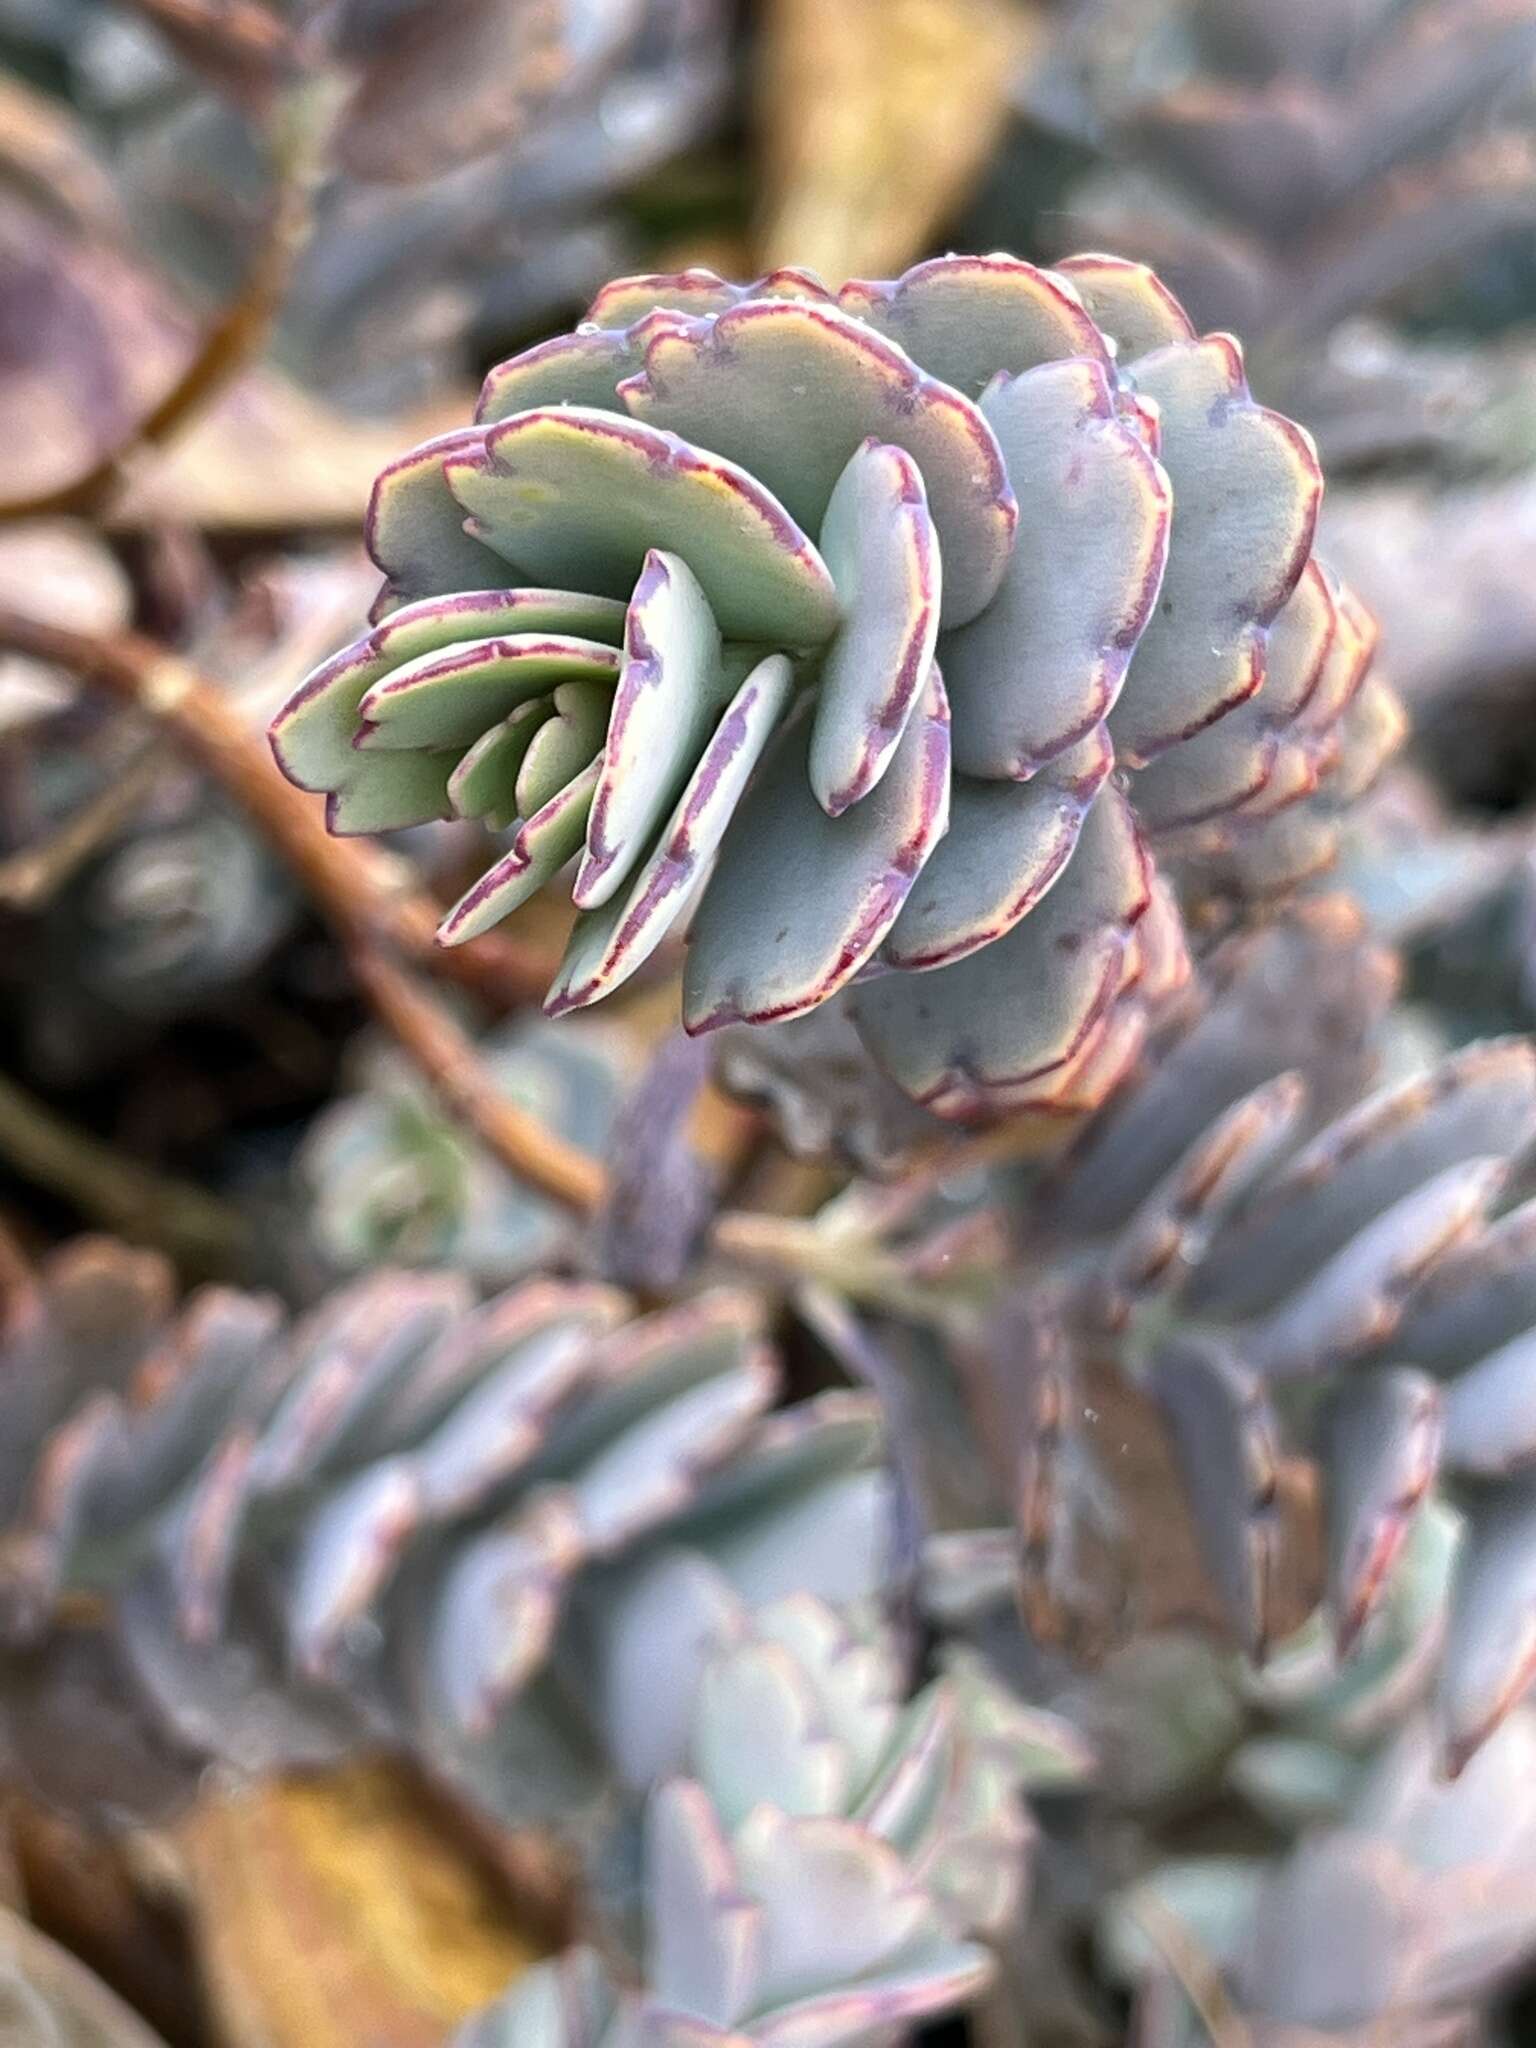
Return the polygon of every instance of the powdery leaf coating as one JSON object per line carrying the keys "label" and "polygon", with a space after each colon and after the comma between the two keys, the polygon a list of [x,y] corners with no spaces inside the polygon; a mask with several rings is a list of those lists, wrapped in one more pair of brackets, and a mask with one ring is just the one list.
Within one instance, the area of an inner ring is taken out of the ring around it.
{"label": "powdery leaf coating", "polygon": [[872,955],[894,921],[917,875],[946,830],[949,798],[949,710],[938,671],[931,668],[923,696],[880,783],[866,800],[838,819],[828,818],[814,799],[806,772],[810,741],[809,721],[803,717],[782,734],[746,795],[692,926],[683,990],[685,1026],[692,1033],[734,1022],[770,1022],[803,1014],[843,987]]}
{"label": "powdery leaf coating", "polygon": [[1075,288],[1062,275],[1010,257],[950,255],[919,264],[894,281],[850,281],[838,292],[839,305],[900,345],[921,368],[976,400],[999,371],[1014,374],[1063,358],[1081,357],[1108,363],[1106,341]]}
{"label": "powdery leaf coating", "polygon": [[1112,723],[1117,752],[1136,765],[1193,735],[1249,698],[1262,684],[1266,629],[1295,588],[1310,550],[1322,488],[1315,449],[1304,429],[1257,405],[1249,395],[1239,345],[1228,336],[1213,336],[1196,343],[1177,343],[1138,360],[1133,367],[1136,390],[1158,406],[1161,461],[1172,483],[1174,507],[1165,576],[1157,607],[1142,638]]}
{"label": "powdery leaf coating", "polygon": [[624,658],[607,733],[584,854],[572,895],[579,908],[593,910],[609,900],[630,874],[681,789],[713,729],[729,693],[719,629],[697,579],[683,558],[654,550],[648,554],[630,601],[625,630]]}
{"label": "powdery leaf coating", "polygon": [[492,589],[428,598],[395,611],[372,630],[312,671],[273,720],[270,743],[285,774],[301,788],[329,791],[357,765],[352,749],[362,698],[370,688],[402,664],[458,643],[508,635],[570,634],[616,644],[623,632],[624,606],[614,600],[540,589]]}
{"label": "powdery leaf coating", "polygon": [[1424,1505],[1438,1470],[1443,1431],[1441,1393],[1425,1373],[1400,1366],[1374,1374],[1342,1389],[1329,1418],[1323,1458],[1327,1488],[1328,1592],[1340,1654],[1347,1655],[1378,1608],[1420,1508]]}
{"label": "powdery leaf coating", "polygon": [[942,564],[921,471],[909,454],[870,438],[853,453],[834,490],[819,535],[820,550],[831,571],[844,618],[823,659],[809,758],[810,783],[822,808],[834,818],[867,795],[887,768],[931,666],[938,633]]}
{"label": "powdery leaf coating", "polygon": [[435,750],[469,746],[492,724],[500,722],[520,704],[549,693],[569,679],[592,678],[612,685],[619,673],[619,655],[613,648],[571,637],[527,634],[459,643],[404,663],[367,690],[358,706],[359,728],[353,744],[359,748],[384,751]]}
{"label": "powdery leaf coating", "polygon": [[[968,399],[917,369],[904,353],[860,322],[827,307],[800,301],[750,301],[707,321],[658,327],[647,342],[644,372],[620,393],[634,416],[718,452],[760,479],[806,528],[817,531],[848,459],[870,437],[906,450],[920,468],[945,565],[944,622],[960,624],[980,611],[995,593],[1013,542],[1018,509],[994,435]],[[783,432],[787,416],[797,423],[793,438]]]}
{"label": "powdery leaf coating", "polygon": [[1094,805],[1067,870],[1035,914],[1022,920],[998,942],[948,967],[915,976],[884,974],[859,987],[852,1002],[855,1021],[867,1045],[906,1092],[941,1112],[971,1108],[986,1091],[1034,1081],[1068,1066],[1104,1019],[1123,983],[1131,930],[1148,906],[1149,868],[1127,803],[1108,788]]}
{"label": "powdery leaf coating", "polygon": [[[513,834],[511,845],[445,921],[447,943],[481,932],[570,865],[577,924],[547,1005],[554,1013],[599,1000],[697,911],[684,999],[689,1026],[799,1017],[856,978],[864,1045],[916,1103],[956,1118],[1024,1110],[1067,1116],[1097,1105],[1135,1063],[1158,1009],[1192,972],[1174,891],[1137,855],[1100,860],[1116,817],[1134,816],[1184,900],[1223,913],[1232,898],[1273,898],[1335,857],[1342,814],[1401,736],[1396,700],[1369,672],[1374,632],[1358,604],[1309,555],[1319,482],[1307,436],[1252,401],[1231,339],[1200,339],[1151,272],[1111,256],[1076,257],[1053,271],[996,255],[944,257],[837,293],[799,269],[736,284],[703,269],[616,280],[573,332],[522,351],[488,374],[476,425],[407,453],[379,479],[368,537],[385,576],[381,625],[307,679],[273,724],[274,751],[292,780],[325,793],[333,830],[385,830],[459,813]],[[923,693],[942,690],[951,709],[943,761]],[[916,751],[927,765],[904,797],[886,786]]]}
{"label": "powdery leaf coating", "polygon": [[924,969],[946,965],[999,939],[1038,905],[1068,865],[1091,806],[1114,765],[1107,732],[1101,725],[1077,746],[1060,755],[1031,782],[989,781],[957,775],[951,793],[949,830],[923,870],[880,953],[893,968]]}
{"label": "powdery leaf coating", "polygon": [[773,654],[751,672],[730,702],[662,832],[630,883],[599,909],[585,912],[578,919],[546,1000],[547,1013],[557,1016],[595,1002],[621,984],[645,962],[689,903],[693,889],[722,841],[747,783],[789,704],[794,676],[787,657]]}
{"label": "powdery leaf coating", "polygon": [[586,408],[526,411],[487,429],[478,442],[450,451],[445,467],[449,487],[477,533],[492,537],[533,574],[627,598],[648,553],[658,547],[684,556],[703,587],[724,633],[802,646],[823,641],[835,626],[838,611],[829,573],[808,539],[767,489],[738,466],[648,426]]}
{"label": "powdery leaf coating", "polygon": [[1176,298],[1147,265],[1110,255],[1091,253],[1068,258],[1056,266],[1057,273],[1069,282],[1101,330],[1114,342],[1119,361],[1123,364],[1173,343],[1198,340],[1197,330]]}
{"label": "powdery leaf coating", "polygon": [[1023,779],[1092,730],[1116,703],[1132,653],[1152,617],[1168,554],[1170,501],[1167,480],[1158,464],[1118,414],[1108,374],[1099,363],[1072,360],[1001,379],[988,388],[980,408],[997,435],[1020,501],[1020,532],[1000,588],[982,617],[942,639],[940,655],[957,710],[957,769],[982,777]]}

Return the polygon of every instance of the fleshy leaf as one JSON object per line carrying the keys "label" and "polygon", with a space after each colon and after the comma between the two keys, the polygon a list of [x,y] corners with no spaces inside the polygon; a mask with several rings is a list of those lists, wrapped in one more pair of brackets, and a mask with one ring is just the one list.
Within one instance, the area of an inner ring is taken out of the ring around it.
{"label": "fleshy leaf", "polygon": [[1455,1469],[1490,1476],[1502,1476],[1536,1462],[1536,1333],[1533,1329],[1499,1347],[1457,1376],[1445,1390],[1445,1450],[1447,1464]]}
{"label": "fleshy leaf", "polygon": [[311,672],[274,718],[270,737],[279,766],[298,787],[322,791],[337,788],[357,765],[353,746],[359,705],[366,692],[401,664],[461,642],[515,635],[568,635],[616,643],[623,632],[624,606],[614,600],[546,589],[471,590],[451,596],[425,599],[394,612],[374,629]]}
{"label": "fleshy leaf", "polygon": [[1156,1359],[1153,1385],[1169,1427],[1203,1556],[1230,1619],[1249,1655],[1262,1659],[1270,1639],[1278,1562],[1279,1524],[1276,1509],[1277,1459],[1276,1430],[1261,1381],[1230,1352],[1211,1345],[1183,1341],[1167,1346]]}
{"label": "fleshy leaf", "polygon": [[721,1824],[701,1786],[680,1780],[661,1787],[651,1802],[645,1829],[646,1889],[650,1927],[647,1961],[650,1992],[658,2002],[719,2025],[731,2025],[752,2006],[759,1975],[762,1940],[762,1910],[742,1892]]}
{"label": "fleshy leaf", "polygon": [[449,779],[448,794],[456,814],[465,818],[482,818],[495,829],[506,830],[518,816],[517,779],[522,762],[542,724],[554,711],[553,696],[539,696],[516,706],[503,721],[488,728],[463,756]]}
{"label": "fleshy leaf", "polygon": [[921,472],[904,450],[869,439],[854,452],[835,487],[819,532],[820,549],[834,579],[844,620],[824,657],[810,746],[809,778],[821,807],[833,818],[867,795],[887,768],[932,664],[940,611],[941,563]]}
{"label": "fleshy leaf", "polygon": [[707,1663],[698,1690],[694,1721],[693,1766],[708,1785],[726,1827],[737,1828],[761,1799],[792,1815],[835,1814],[844,1811],[852,1791],[849,1753],[824,1724],[818,1700],[797,1660],[776,1643],[751,1641],[731,1648]]}
{"label": "fleshy leaf", "polygon": [[1143,355],[1171,344],[1198,339],[1196,327],[1172,293],[1147,265],[1114,256],[1092,253],[1066,258],[1055,267],[1079,295],[1099,329],[1115,343],[1119,362],[1124,365]]}
{"label": "fleshy leaf", "polygon": [[940,657],[956,708],[956,768],[972,775],[1022,779],[1091,731],[1115,704],[1134,648],[1152,616],[1169,544],[1168,481],[1151,455],[1118,415],[1107,371],[1089,360],[1050,364],[989,386],[981,407],[1002,448],[1021,503],[1018,538],[997,595],[981,617],[941,641]]}
{"label": "fleshy leaf", "polygon": [[1349,1384],[1341,1391],[1328,1421],[1324,1466],[1327,1484],[1328,1587],[1340,1655],[1348,1654],[1377,1608],[1437,1471],[1442,1433],[1440,1391],[1424,1373],[1400,1366]]}
{"label": "fleshy leaf", "polygon": [[1229,336],[1213,336],[1197,343],[1177,344],[1137,360],[1133,372],[1137,393],[1159,407],[1160,456],[1173,487],[1173,519],[1161,596],[1135,656],[1111,726],[1118,754],[1135,766],[1199,731],[1250,697],[1262,682],[1266,628],[1295,588],[1309,555],[1322,487],[1316,453],[1305,430],[1255,404],[1248,391],[1240,349]]}
{"label": "fleshy leaf", "polygon": [[570,404],[616,412],[622,409],[616,393],[617,384],[640,368],[641,354],[638,339],[622,329],[583,329],[542,342],[493,367],[484,380],[475,415],[477,424],[488,425],[527,409]]}
{"label": "fleshy leaf", "polygon": [[956,776],[951,792],[950,829],[926,865],[882,949],[882,958],[896,968],[925,969],[946,965],[997,940],[1035,909],[1067,867],[1088,814],[1114,763],[1106,731],[1101,725],[1084,741],[1056,758],[1028,784]]}
{"label": "fleshy leaf", "polygon": [[531,818],[599,760],[613,695],[605,684],[588,679],[559,683],[552,694],[552,715],[539,725],[525,754],[517,778],[515,794],[519,815]]}
{"label": "fleshy leaf", "polygon": [[937,670],[931,670],[922,700],[877,788],[850,812],[831,820],[815,801],[807,777],[811,720],[803,715],[788,727],[769,754],[738,812],[738,828],[728,837],[692,927],[683,991],[685,1026],[694,1033],[734,1021],[767,1022],[800,1015],[842,988],[879,946],[918,874],[947,827],[949,788],[949,712]]}
{"label": "fleshy leaf", "polygon": [[[917,370],[900,349],[834,308],[797,301],[751,301],[710,320],[659,329],[648,341],[645,370],[620,393],[635,417],[678,433],[743,465],[811,532],[819,529],[842,469],[867,437],[904,449],[920,466],[944,560],[943,620],[956,625],[976,615],[995,594],[1012,544],[1018,509],[994,435],[969,399]],[[737,630],[716,606],[726,631]]]}
{"label": "fleshy leaf", "polygon": [[852,1000],[855,1022],[875,1058],[909,1095],[941,1114],[965,1114],[992,1090],[1037,1079],[1069,1063],[1104,1016],[1120,986],[1132,927],[1147,907],[1149,870],[1129,808],[1115,790],[1106,787],[1094,805],[1065,873],[1037,909],[1000,940],[952,966],[920,975],[886,974],[860,985]]}
{"label": "fleshy leaf", "polygon": [[1047,362],[1078,356],[1108,362],[1104,340],[1073,285],[1058,275],[1009,256],[948,256],[921,263],[893,282],[849,281],[838,294],[839,305],[897,343],[922,369],[975,400],[999,371],[1016,374]]}
{"label": "fleshy leaf", "polygon": [[599,770],[594,760],[585,771],[553,796],[520,827],[509,852],[479,879],[448,913],[438,931],[439,944],[460,944],[494,926],[552,879],[581,846]]}
{"label": "fleshy leaf", "polygon": [[1154,833],[1196,824],[1242,805],[1251,816],[1255,801],[1269,793],[1280,764],[1282,739],[1320,684],[1338,631],[1338,607],[1326,576],[1313,561],[1277,617],[1268,637],[1262,685],[1245,703],[1184,743],[1157,757],[1136,778],[1135,799],[1144,828]]}
{"label": "fleshy leaf", "polygon": [[482,430],[467,428],[440,435],[397,458],[380,472],[373,486],[365,523],[365,538],[370,556],[386,574],[386,599],[409,599],[456,592],[493,589],[506,581],[506,557],[465,532],[464,514],[449,489],[444,466],[449,457],[462,457],[480,448]]}
{"label": "fleshy leaf", "polygon": [[799,647],[825,640],[837,622],[836,596],[825,564],[800,528],[760,481],[732,463],[644,424],[584,408],[522,412],[489,428],[449,460],[447,478],[474,531],[506,549],[533,572],[626,598],[653,547],[682,555],[698,578],[723,633]]}
{"label": "fleshy leaf", "polygon": [[592,678],[612,684],[619,672],[619,655],[612,647],[572,637],[525,634],[459,643],[404,663],[367,691],[360,703],[359,747],[387,750],[467,748],[492,724],[504,719],[519,704],[548,693],[568,679]]}
{"label": "fleshy leaf", "polygon": [[784,715],[793,691],[793,668],[785,656],[773,654],[751,672],[724,713],[662,833],[628,888],[578,919],[544,1006],[554,1017],[596,1001],[622,983],[644,963],[686,907],[695,886],[725,834],[751,774]]}
{"label": "fleshy leaf", "polygon": [[706,598],[689,566],[679,557],[654,551],[648,553],[627,614],[623,662],[587,833],[587,845],[572,894],[579,908],[595,909],[607,902],[626,880],[676,798],[720,712],[727,693],[720,634]]}
{"label": "fleshy leaf", "polygon": [[1450,1768],[1458,1773],[1529,1688],[1536,1671],[1536,1496],[1526,1484],[1496,1488],[1471,1511],[1453,1585],[1451,1618],[1441,1666],[1438,1707]]}

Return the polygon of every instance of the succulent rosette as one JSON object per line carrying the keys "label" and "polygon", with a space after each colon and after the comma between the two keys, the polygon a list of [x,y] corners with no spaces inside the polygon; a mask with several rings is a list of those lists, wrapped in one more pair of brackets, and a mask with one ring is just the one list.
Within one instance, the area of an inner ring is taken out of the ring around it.
{"label": "succulent rosette", "polygon": [[1202,337],[1143,266],[1089,255],[1047,271],[997,255],[931,260],[892,282],[826,287],[798,270],[737,287],[703,270],[610,284],[578,327],[491,370],[473,426],[438,437],[387,467],[372,495],[368,543],[386,578],[373,630],[314,672],[277,717],[273,746],[294,782],[326,793],[333,831],[375,832],[460,814],[510,835],[505,850],[445,919],[448,944],[482,933],[572,864],[577,921],[546,1005],[555,1014],[595,1002],[634,972],[687,912],[683,1013],[689,1031],[798,1018],[845,988],[865,1047],[908,1095],[943,1114],[1096,1101],[1134,1051],[1156,848],[1220,887],[1278,887],[1316,862],[1329,816],[1298,826],[1341,775],[1358,784],[1397,730],[1382,685],[1368,684],[1370,622],[1310,552],[1322,480],[1308,435],[1252,399],[1231,337]]}

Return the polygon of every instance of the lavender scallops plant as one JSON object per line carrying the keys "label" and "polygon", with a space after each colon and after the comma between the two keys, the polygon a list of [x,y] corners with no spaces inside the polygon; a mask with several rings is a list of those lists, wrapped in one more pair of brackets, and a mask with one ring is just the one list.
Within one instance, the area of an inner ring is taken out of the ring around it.
{"label": "lavender scallops plant", "polygon": [[803,1016],[845,987],[865,1047],[908,1095],[944,1115],[1097,1101],[1130,1056],[1154,853],[1227,888],[1282,879],[1318,838],[1307,817],[1357,785],[1397,730],[1390,695],[1370,673],[1370,621],[1311,554],[1321,479],[1309,436],[1250,397],[1236,341],[1197,333],[1145,267],[1089,255],[1047,272],[1008,257],[948,257],[836,293],[792,269],[741,287],[699,270],[608,285],[578,327],[491,370],[474,425],[436,438],[391,463],[375,484],[367,538],[386,579],[371,631],[311,674],[276,718],[272,743],[291,780],[326,794],[332,830],[367,834],[459,813],[510,835],[506,848],[445,919],[448,944],[482,933],[574,862],[575,926],[546,1005],[555,1014],[595,1002],[636,970],[685,911],[692,911],[682,1004],[689,1031]]}

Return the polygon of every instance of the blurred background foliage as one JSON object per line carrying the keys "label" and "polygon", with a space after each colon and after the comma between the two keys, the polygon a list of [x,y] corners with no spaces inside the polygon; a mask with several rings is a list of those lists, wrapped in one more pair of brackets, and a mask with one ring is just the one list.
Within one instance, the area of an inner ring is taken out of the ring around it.
{"label": "blurred background foliage", "polygon": [[[469,1046],[495,1102],[456,1122],[392,1039],[415,992],[359,978],[350,944],[372,917],[409,942],[475,871],[465,826],[432,826],[319,871],[184,744],[177,704],[234,760],[301,674],[352,630],[372,585],[356,536],[373,473],[397,450],[464,417],[485,366],[575,317],[605,277],[700,262],[740,276],[794,262],[837,282],[958,247],[1047,261],[1086,246],[1155,263],[1205,326],[1244,334],[1255,392],[1313,429],[1328,465],[1325,550],[1381,618],[1385,666],[1414,713],[1414,740],[1346,826],[1339,877],[1402,960],[1402,1000],[1378,1049],[1389,1078],[1478,1037],[1536,1024],[1536,4],[1521,0],[302,0],[0,0],[0,609],[45,629],[0,646],[0,1280],[24,1311],[54,1246],[85,1230],[120,1237],[155,1261],[78,1311],[93,1330],[136,1301],[158,1329],[177,1279],[277,1288],[299,1308],[379,1264],[461,1276],[481,1296],[545,1267],[598,1273],[665,1301],[723,1202],[782,1220],[730,1247],[764,1282],[795,1396],[867,1378],[914,1436],[966,1432],[906,1333],[873,1350],[825,1288],[890,1308],[997,1276],[1008,1204],[983,1141],[937,1177],[926,1120],[868,1088],[832,1019],[770,1044],[727,1036],[721,1075],[665,1037],[665,949],[598,1030],[519,1018],[562,946],[558,912],[537,901],[435,1003],[427,1029],[450,1100]],[[85,1588],[67,1692],[16,1664],[0,1870],[0,2037],[115,2047],[230,2048],[428,2047],[572,1928],[564,1854],[482,1813],[410,1754],[235,1791],[209,1784],[173,1819],[122,1813],[180,1770],[126,1726]],[[1511,1721],[1475,1799],[1430,1791],[1423,1728],[1391,1717],[1443,1589],[1443,1548],[1424,1526],[1377,1658],[1349,1695],[1292,1598],[1276,1662],[1251,1686],[1200,1629],[1131,1646],[1068,1698],[1107,1759],[1111,1821],[1068,1810],[1030,1922],[973,2031],[1005,2048],[1112,2040],[1134,2002],[1147,2044],[1246,2040],[1199,1989],[1262,1911],[1274,1938],[1245,1981],[1274,2003],[1320,1898],[1363,1896],[1384,1859],[1411,1871],[1419,1919],[1465,1913],[1484,1945],[1475,1959],[1403,1940],[1462,2028],[1400,2040],[1489,2041],[1451,1996],[1507,1976],[1530,1942],[1536,1863],[1528,1709]],[[484,1139],[521,1114],[613,1169],[602,1211],[517,1182]],[[942,1580],[960,1629],[995,1648],[995,1573],[966,1553]],[[1171,1913],[1199,1942],[1171,1965],[1206,2031],[1168,2021],[1146,1939]],[[1308,1021],[1340,1099],[1351,1099],[1364,1026],[1350,1008]],[[34,1782],[50,1729],[90,1763],[64,1792]],[[1180,1552],[1161,1619],[1206,1616]],[[1473,1867],[1465,1846],[1511,1786],[1506,1832]],[[1299,2011],[1275,2044],[1336,2038],[1335,2015]],[[1306,1848],[1304,1826],[1345,1817],[1350,1851]],[[1351,953],[1355,999],[1371,1012],[1377,968]],[[1157,1469],[1140,1478],[1143,1520],[1160,1518]],[[944,1483],[989,1493],[966,1455]],[[948,1519],[1007,1514],[991,1497]],[[919,1160],[898,1193],[878,1177]]]}

